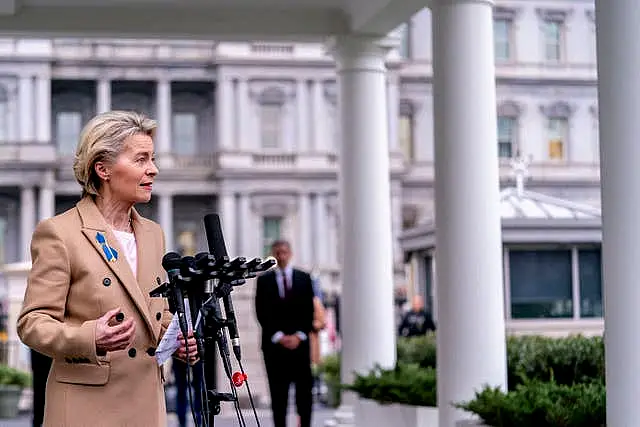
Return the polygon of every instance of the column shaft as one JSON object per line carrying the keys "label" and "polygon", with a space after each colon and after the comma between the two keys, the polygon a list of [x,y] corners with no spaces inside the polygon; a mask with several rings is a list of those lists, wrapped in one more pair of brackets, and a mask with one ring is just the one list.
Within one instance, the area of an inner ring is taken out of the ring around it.
{"label": "column shaft", "polygon": [[[438,281],[437,303],[439,316],[438,347],[438,394],[440,402],[459,402],[474,398],[474,392],[484,385],[504,386],[506,382],[504,298],[502,274],[502,256],[496,123],[495,74],[493,50],[493,23],[491,2],[481,0],[462,2],[435,0],[433,11],[434,33],[435,178]],[[472,415],[442,403],[439,407],[439,426],[453,427],[457,421]]]}
{"label": "column shaft", "polygon": [[597,45],[599,82],[598,93],[600,136],[600,156],[603,233],[603,263],[605,335],[606,355],[607,425],[616,426],[634,425],[640,417],[640,407],[634,397],[640,394],[640,333],[635,326],[640,322],[640,288],[637,284],[640,268],[637,255],[640,238],[640,229],[637,224],[640,213],[640,169],[637,164],[640,148],[636,140],[640,134],[640,122],[636,116],[640,102],[640,84],[637,77],[640,72],[640,49],[634,41],[640,34],[640,10],[632,0],[622,0],[611,2],[596,0]]}

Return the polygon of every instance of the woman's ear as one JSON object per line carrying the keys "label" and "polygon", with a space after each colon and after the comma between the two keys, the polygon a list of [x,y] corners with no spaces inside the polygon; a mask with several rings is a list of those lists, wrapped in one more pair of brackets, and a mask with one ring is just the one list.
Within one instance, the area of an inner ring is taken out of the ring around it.
{"label": "woman's ear", "polygon": [[94,169],[97,175],[100,179],[105,181],[109,181],[110,175],[110,168],[103,162],[96,162],[94,166]]}

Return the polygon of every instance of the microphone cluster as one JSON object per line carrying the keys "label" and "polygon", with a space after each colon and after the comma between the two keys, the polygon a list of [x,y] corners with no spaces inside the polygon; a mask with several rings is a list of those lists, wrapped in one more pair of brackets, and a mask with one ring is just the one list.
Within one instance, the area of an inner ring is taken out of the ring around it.
{"label": "microphone cluster", "polygon": [[[231,297],[233,287],[241,285],[258,274],[266,271],[276,265],[276,261],[273,257],[248,259],[244,257],[228,258],[219,217],[216,213],[204,216],[204,222],[209,251],[199,253],[194,256],[181,256],[173,251],[165,254],[162,260],[162,265],[168,276],[168,282],[162,284],[158,278],[158,286],[150,292],[150,297],[164,297],[168,299],[170,311],[176,315],[181,332],[186,337],[191,329],[197,343],[198,356],[203,361],[205,382],[215,383],[214,359],[217,345],[227,376],[237,386],[246,380],[246,374],[242,373],[242,382],[231,373],[231,364],[225,329],[228,331],[235,357],[241,367],[241,350],[237,323]],[[214,410],[208,414],[210,418],[219,412],[219,401],[238,401],[233,395],[207,390],[207,396]],[[222,315],[219,299],[222,299],[225,315]],[[187,317],[187,309],[191,318],[190,326]]]}

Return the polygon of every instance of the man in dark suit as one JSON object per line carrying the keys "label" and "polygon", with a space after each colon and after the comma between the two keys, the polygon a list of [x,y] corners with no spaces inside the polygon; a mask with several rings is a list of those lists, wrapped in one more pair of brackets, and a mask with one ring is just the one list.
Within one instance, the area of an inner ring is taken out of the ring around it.
{"label": "man in dark suit", "polygon": [[286,420],[289,388],[291,383],[295,383],[296,406],[300,421],[300,427],[310,427],[312,407],[312,379],[309,338],[308,336],[313,327],[314,309],[313,300],[314,294],[312,280],[308,273],[291,267],[290,262],[292,254],[291,247],[287,241],[280,240],[272,243],[271,250],[278,263],[278,267],[258,277],[257,282],[255,300],[257,319],[262,328],[262,350],[270,390],[274,427],[286,427]]}

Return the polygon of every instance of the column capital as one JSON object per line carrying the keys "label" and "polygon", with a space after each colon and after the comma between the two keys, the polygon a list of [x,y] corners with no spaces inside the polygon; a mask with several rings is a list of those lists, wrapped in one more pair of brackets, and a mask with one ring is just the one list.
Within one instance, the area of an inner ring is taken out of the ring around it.
{"label": "column capital", "polygon": [[330,38],[327,44],[327,50],[336,60],[338,72],[349,70],[376,71],[386,71],[385,60],[387,54],[399,45],[399,41],[398,37],[358,34],[337,36]]}

